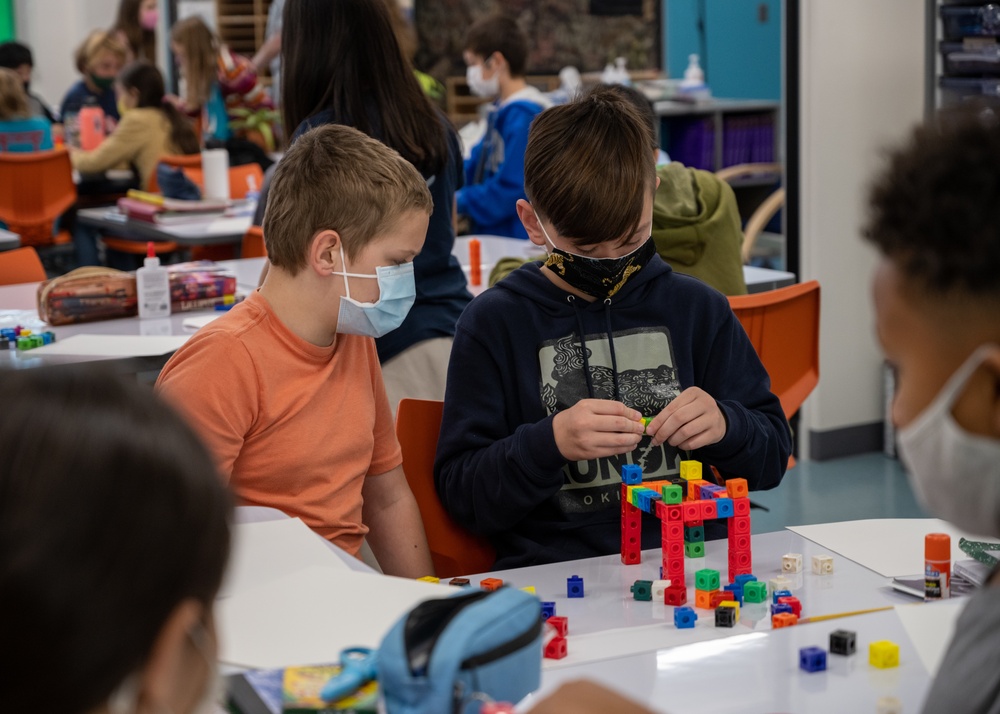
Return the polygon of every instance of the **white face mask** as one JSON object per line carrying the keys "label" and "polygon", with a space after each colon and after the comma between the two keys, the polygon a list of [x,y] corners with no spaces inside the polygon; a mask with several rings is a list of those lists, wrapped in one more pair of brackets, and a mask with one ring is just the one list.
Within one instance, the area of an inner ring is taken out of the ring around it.
{"label": "white face mask", "polygon": [[495,72],[492,78],[488,79],[483,79],[483,64],[475,64],[467,66],[466,79],[471,92],[478,97],[487,98],[491,98],[499,95],[499,72]]}
{"label": "white face mask", "polygon": [[[414,266],[412,262],[393,266],[377,266],[375,275],[351,273],[344,271],[334,271],[332,275],[342,275],[344,280],[346,296],[341,297],[337,333],[350,334],[378,338],[397,328],[402,324],[414,303],[416,294],[415,287]],[[351,298],[348,277],[377,279],[380,292],[379,299],[373,303],[363,303]],[[346,266],[344,252],[342,245],[340,249],[341,263]]]}
{"label": "white face mask", "polygon": [[990,347],[985,345],[976,350],[948,381],[929,406],[912,422],[898,432],[900,455],[908,469],[910,481],[922,506],[933,515],[948,521],[970,533],[983,536],[1000,537],[1000,440],[968,433],[958,425],[951,413],[954,403],[973,373],[985,358]]}

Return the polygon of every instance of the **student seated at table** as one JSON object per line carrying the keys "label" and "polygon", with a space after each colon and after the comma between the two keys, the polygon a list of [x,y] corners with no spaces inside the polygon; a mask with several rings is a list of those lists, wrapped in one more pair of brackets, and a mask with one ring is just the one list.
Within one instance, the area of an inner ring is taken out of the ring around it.
{"label": "student seated at table", "polygon": [[31,115],[26,94],[21,79],[12,69],[0,68],[0,152],[34,152],[53,149],[52,124],[44,117]]}
{"label": "student seated at table", "polygon": [[478,97],[497,98],[488,117],[485,136],[472,150],[470,158],[465,161],[466,186],[457,192],[457,211],[470,219],[472,233],[524,238],[529,237],[517,214],[516,202],[524,197],[524,153],[532,120],[551,103],[542,93],[526,83],[527,40],[512,18],[497,15],[478,22],[468,31],[463,56],[467,66],[467,78],[470,89]]}
{"label": "student seated at table", "polygon": [[209,711],[215,689],[217,646],[213,608],[229,552],[231,501],[204,446],[184,422],[147,388],[120,378],[109,371],[63,367],[2,371],[0,381],[5,406],[17,412],[17,419],[0,419],[0,602],[5,614],[0,619],[0,666],[3,672],[2,710],[9,712],[170,712],[184,714]]}
{"label": "student seated at table", "polygon": [[114,90],[115,79],[126,63],[127,51],[111,33],[98,29],[91,33],[78,49],[75,56],[76,66],[83,78],[71,87],[63,98],[60,109],[60,116],[67,128],[67,142],[72,145],[77,141],[78,125],[77,116],[89,99],[93,98],[105,113],[105,133],[113,131],[119,118],[116,94]]}
{"label": "student seated at table", "polygon": [[[871,214],[865,234],[881,253],[873,281],[877,334],[887,359],[896,368],[897,380],[891,416],[897,428],[899,450],[918,500],[928,512],[976,535],[1000,539],[1000,118],[994,109],[973,109],[944,114],[916,131],[904,145],[894,151],[871,192]],[[952,710],[972,714],[996,712],[1000,696],[1000,607],[1000,578],[995,571],[987,584],[970,600],[957,622],[954,635],[922,710],[928,714]]]}
{"label": "student seated at table", "polygon": [[[544,111],[533,124],[525,156],[525,185],[530,201],[518,201],[518,211],[532,242],[548,251],[546,262],[526,264],[472,302],[459,321],[452,354],[435,469],[437,492],[450,515],[470,530],[490,537],[497,549],[498,569],[607,554],[620,549],[620,466],[627,463],[642,465],[647,480],[677,476],[681,458],[691,458],[718,468],[723,477],[744,477],[752,489],[772,489],[782,480],[790,451],[790,430],[765,371],[725,297],[695,279],[675,273],[658,256],[650,234],[656,178],[650,128],[633,106],[614,92],[601,87],[578,101]],[[660,523],[651,517],[643,523],[643,548],[660,545]],[[722,537],[726,525],[716,521],[706,523],[707,538]],[[652,417],[645,435],[641,417]]]}
{"label": "student seated at table", "polygon": [[396,152],[352,128],[329,123],[301,135],[277,165],[269,191],[263,230],[271,267],[262,286],[242,303],[194,335],[168,362],[157,381],[158,388],[184,411],[215,454],[220,469],[244,504],[274,507],[296,517],[351,554],[358,554],[365,537],[385,573],[418,578],[433,571],[417,505],[406,483],[372,334],[401,324],[415,296],[412,261],[422,248],[432,207],[430,194],[420,173]]}
{"label": "student seated at table", "polygon": [[28,99],[29,112],[31,116],[41,116],[53,123],[57,123],[57,118],[44,100],[39,95],[32,93],[30,88],[33,69],[33,55],[31,50],[28,46],[16,41],[9,41],[0,44],[0,67],[14,70],[21,79],[25,93]]}

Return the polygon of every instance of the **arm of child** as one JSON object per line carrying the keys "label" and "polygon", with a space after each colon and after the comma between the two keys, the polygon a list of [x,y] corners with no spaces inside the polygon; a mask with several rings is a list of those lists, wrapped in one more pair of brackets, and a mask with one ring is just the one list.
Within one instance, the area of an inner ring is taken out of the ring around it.
{"label": "arm of child", "polygon": [[554,692],[529,710],[530,714],[563,714],[569,712],[573,714],[602,714],[613,711],[617,714],[653,714],[650,710],[602,685],[588,680],[575,680],[563,684]]}
{"label": "arm of child", "polygon": [[135,120],[131,115],[126,114],[113,132],[106,137],[99,147],[91,151],[72,150],[71,159],[73,166],[82,173],[101,173],[123,164],[130,163],[141,150],[148,139],[146,130],[142,122]]}
{"label": "arm of child", "polygon": [[[504,160],[496,174],[479,184],[469,184],[458,193],[458,212],[469,216],[476,224],[495,225],[509,219],[516,214],[516,202],[524,197],[524,156],[531,121],[534,117],[526,113],[520,113],[505,122],[502,138],[504,145]],[[478,155],[473,155],[476,162],[480,160]]]}
{"label": "arm of child", "polygon": [[[638,413],[612,401],[584,400],[573,407],[550,417],[540,413],[537,422],[522,424],[517,401],[523,394],[518,375],[500,368],[495,357],[503,348],[490,349],[459,322],[451,355],[441,432],[435,466],[435,485],[446,511],[465,528],[485,536],[505,531],[561,489],[564,483],[563,467],[568,460],[630,452],[643,432]],[[476,324],[475,310],[468,319]]]}
{"label": "arm of child", "polygon": [[362,520],[370,529],[366,538],[380,566],[385,574],[411,578],[417,578],[433,574],[433,567],[418,507],[406,481],[403,470],[400,466],[380,475],[366,477],[362,491],[363,503]]}

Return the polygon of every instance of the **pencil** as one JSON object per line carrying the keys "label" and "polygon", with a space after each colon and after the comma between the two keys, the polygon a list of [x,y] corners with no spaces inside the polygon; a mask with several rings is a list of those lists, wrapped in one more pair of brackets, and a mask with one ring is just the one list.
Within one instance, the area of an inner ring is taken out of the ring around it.
{"label": "pencil", "polygon": [[874,613],[893,609],[892,605],[883,607],[847,612],[803,618],[798,621],[800,624],[804,624],[814,622],[818,622],[846,617],[858,615]]}

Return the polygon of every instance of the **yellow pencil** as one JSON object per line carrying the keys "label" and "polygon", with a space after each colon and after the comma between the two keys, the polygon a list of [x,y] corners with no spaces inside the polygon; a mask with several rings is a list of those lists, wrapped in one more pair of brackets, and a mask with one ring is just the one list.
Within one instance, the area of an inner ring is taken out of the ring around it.
{"label": "yellow pencil", "polygon": [[133,199],[160,206],[164,205],[164,199],[163,195],[138,190],[136,189],[129,189],[127,193],[128,197]]}
{"label": "yellow pencil", "polygon": [[893,606],[886,606],[877,608],[848,612],[825,615],[815,616],[807,618],[803,618],[799,620],[800,625],[813,622],[819,622],[834,619],[858,615],[874,613],[893,609]]}

